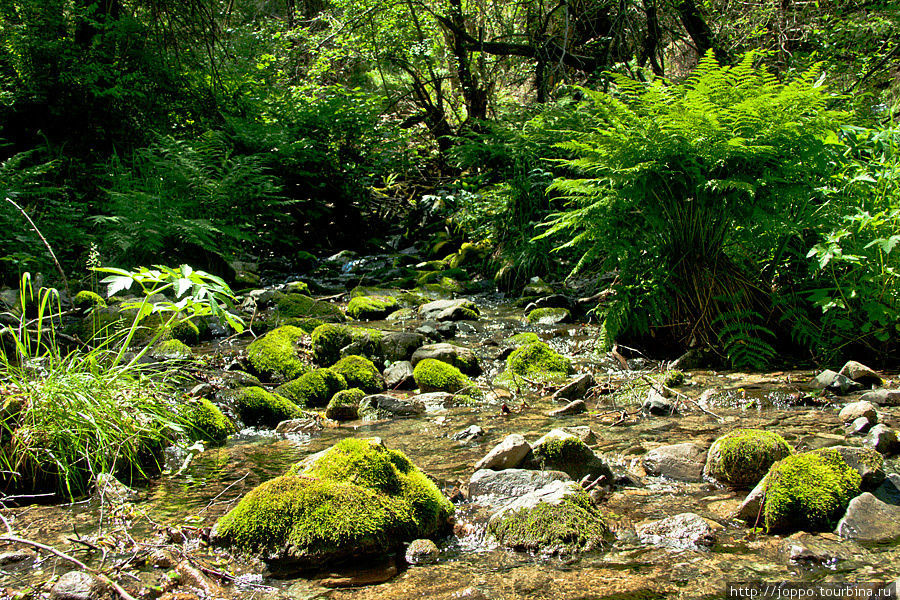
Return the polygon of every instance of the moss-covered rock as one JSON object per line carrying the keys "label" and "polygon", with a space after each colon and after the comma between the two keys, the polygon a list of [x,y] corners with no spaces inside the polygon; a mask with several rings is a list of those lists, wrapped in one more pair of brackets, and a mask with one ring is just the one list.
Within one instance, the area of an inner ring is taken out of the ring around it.
{"label": "moss-covered rock", "polygon": [[194,345],[200,342],[201,336],[201,332],[200,328],[195,322],[190,319],[182,319],[175,323],[164,336],[174,339],[189,345]]}
{"label": "moss-covered rock", "polygon": [[474,389],[474,382],[455,367],[447,363],[434,359],[422,359],[414,369],[413,376],[416,384],[423,393],[443,391],[453,393],[469,388]]}
{"label": "moss-covered rock", "polygon": [[613,475],[609,466],[586,445],[580,438],[563,430],[555,429],[532,444],[533,452],[531,461],[542,470],[561,471],[566,473],[574,479],[579,480],[588,475],[592,480],[602,476],[607,477],[607,482],[611,482]]}
{"label": "moss-covered rock", "polygon": [[310,294],[310,290],[308,284],[300,280],[286,283],[283,290],[287,293],[299,294],[309,296]]}
{"label": "moss-covered rock", "polygon": [[343,376],[330,369],[317,369],[306,373],[297,378],[278,387],[275,391],[300,407],[325,407],[333,395],[347,388],[347,382]]}
{"label": "moss-covered rock", "polygon": [[524,332],[512,336],[504,340],[501,344],[502,347],[508,347],[514,349],[516,349],[529,344],[541,342],[540,336],[533,332]]}
{"label": "moss-covered rock", "polygon": [[534,342],[523,346],[512,352],[507,359],[507,370],[509,374],[525,377],[532,381],[545,382],[559,382],[565,380],[573,371],[570,361],[565,357],[556,352],[543,342]]}
{"label": "moss-covered rock", "polygon": [[737,429],[717,439],[710,448],[704,471],[704,476],[736,488],[752,488],[764,477],[774,463],[792,454],[792,449],[778,433],[754,429]]}
{"label": "moss-covered rock", "polygon": [[538,308],[533,310],[528,313],[526,318],[529,323],[534,324],[554,325],[562,323],[568,323],[572,321],[572,316],[569,310],[565,308],[556,308],[548,307],[546,308]]}
{"label": "moss-covered rock", "polygon": [[448,529],[453,507],[432,482],[401,453],[387,449],[376,440],[345,439],[330,449],[292,468],[288,474],[265,483],[253,490],[231,511],[219,520],[212,534],[216,543],[260,554],[274,572],[284,574],[325,567],[350,559],[355,561],[379,557],[401,548],[403,544],[418,538],[427,538],[442,534]]}
{"label": "moss-covered rock", "polygon": [[311,318],[318,319],[324,322],[343,322],[347,319],[337,306],[325,301],[319,301],[300,293],[277,293],[275,297],[275,304],[274,319],[281,322],[293,318]]}
{"label": "moss-covered rock", "polygon": [[152,350],[152,355],[158,358],[165,359],[179,359],[184,360],[192,357],[192,351],[186,344],[176,339],[169,339],[158,343]]}
{"label": "moss-covered rock", "polygon": [[503,546],[517,550],[547,554],[583,552],[600,548],[613,537],[600,512],[584,491],[577,489],[575,484],[558,481],[538,492],[552,488],[560,488],[549,501],[527,502],[520,508],[516,507],[517,501],[491,519],[488,525],[488,532]]}
{"label": "moss-covered rock", "polygon": [[325,412],[325,417],[338,421],[348,421],[357,419],[359,406],[361,401],[366,395],[364,391],[358,388],[353,388],[341,391],[335,394],[329,402]]}
{"label": "moss-covered rock", "polygon": [[399,303],[395,298],[388,296],[359,296],[351,299],[347,308],[347,315],[357,320],[376,320],[383,319],[391,313],[399,308]]}
{"label": "moss-covered rock", "polygon": [[81,309],[106,308],[108,303],[99,295],[91,291],[86,290],[82,290],[75,295],[72,300],[72,303],[74,307]]}
{"label": "moss-covered rock", "polygon": [[304,330],[291,326],[284,326],[270,332],[254,341],[248,346],[247,355],[249,363],[254,373],[265,381],[281,381],[293,379],[308,371],[310,367],[303,363],[298,356],[297,344],[305,334]]}
{"label": "moss-covered rock", "polygon": [[846,463],[836,451],[826,449],[817,453],[807,453],[791,455],[774,464],[766,477],[764,514],[766,528],[770,533],[796,530],[815,531],[832,530],[846,509],[851,499],[859,493],[861,476]]}
{"label": "moss-covered rock", "polygon": [[381,346],[382,332],[368,328],[356,328],[345,325],[333,324],[325,324],[316,328],[312,333],[312,347],[313,361],[320,366],[328,366],[333,364],[341,358],[341,350],[352,345],[357,346],[356,350],[369,356],[375,356],[381,354]]}
{"label": "moss-covered rock", "polygon": [[274,394],[260,387],[249,387],[239,390],[234,399],[235,409],[239,417],[244,424],[251,426],[261,426],[273,428],[281,421],[300,417],[302,412],[296,404],[278,394]]}
{"label": "moss-covered rock", "polygon": [[348,387],[361,389],[367,393],[372,394],[380,392],[385,390],[385,384],[381,373],[369,359],[361,356],[351,355],[343,358],[333,365],[331,369],[344,377],[347,383]]}
{"label": "moss-covered rock", "polygon": [[230,434],[235,433],[237,429],[233,422],[225,416],[217,406],[205,399],[199,399],[190,401],[181,407],[179,412],[187,423],[188,436],[192,440],[202,440],[215,445],[223,445]]}

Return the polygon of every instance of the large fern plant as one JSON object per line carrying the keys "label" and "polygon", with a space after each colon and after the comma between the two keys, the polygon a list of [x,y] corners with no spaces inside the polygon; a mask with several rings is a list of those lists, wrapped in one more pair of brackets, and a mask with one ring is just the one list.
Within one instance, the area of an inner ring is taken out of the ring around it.
{"label": "large fern plant", "polygon": [[597,125],[588,131],[570,132],[570,140],[560,145],[574,156],[563,163],[572,176],[556,180],[553,187],[567,205],[550,219],[548,235],[566,232],[582,257],[577,269],[600,264],[619,273],[618,301],[626,304],[626,315],[608,335],[668,332],[667,338],[683,344],[703,342],[720,348],[737,366],[762,367],[774,352],[770,295],[771,285],[764,276],[779,259],[778,245],[801,230],[816,208],[816,185],[833,168],[832,132],[845,115],[828,109],[829,97],[817,67],[784,83],[757,65],[759,56],[751,53],[733,67],[722,66],[708,53],[688,80],[676,85],[660,79],[647,84],[614,75],[611,93],[585,90],[596,113]]}

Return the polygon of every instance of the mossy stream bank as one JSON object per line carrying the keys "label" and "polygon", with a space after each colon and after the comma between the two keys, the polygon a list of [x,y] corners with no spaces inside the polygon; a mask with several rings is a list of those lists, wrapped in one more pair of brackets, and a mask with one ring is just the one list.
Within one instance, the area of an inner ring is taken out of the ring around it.
{"label": "mossy stream bank", "polygon": [[[424,325],[449,342],[473,350],[482,372],[467,375],[479,386],[479,394],[458,394],[465,400],[423,405],[423,410],[388,418],[380,412],[372,420],[330,421],[282,434],[265,425],[231,435],[223,447],[205,449],[177,474],[185,455],[172,453],[169,472],[140,490],[137,501],[114,505],[96,498],[72,505],[32,506],[4,509],[3,514],[21,537],[52,545],[97,568],[120,565],[119,581],[147,597],[196,598],[482,599],[718,598],[724,595],[726,581],[896,581],[900,575],[900,538],[874,543],[842,537],[829,529],[813,533],[787,531],[769,534],[734,517],[755,481],[740,470],[741,490],[702,478],[703,462],[685,466],[697,474],[677,477],[653,475],[657,448],[691,442],[705,453],[716,439],[737,429],[758,429],[779,434],[794,452],[837,446],[862,447],[866,435],[853,435],[838,413],[863,392],[841,396],[816,391],[809,386],[818,371],[798,370],[754,374],[698,369],[666,373],[660,363],[629,357],[627,370],[614,358],[594,350],[600,327],[586,322],[550,324],[528,321],[524,309],[490,292],[464,294],[475,302],[480,318],[429,324],[412,310],[405,319],[349,324],[382,332],[412,332]],[[260,560],[207,545],[208,530],[254,487],[286,473],[296,462],[350,438],[380,437],[388,448],[402,452],[457,504],[453,533],[436,539],[441,554],[433,564],[405,566],[402,555],[381,564],[345,565],[286,579],[274,577]],[[521,434],[530,444],[558,427],[575,431],[614,472],[608,488],[593,497],[613,536],[599,548],[577,555],[518,552],[498,547],[485,530],[496,507],[491,499],[464,497],[477,463],[510,434]],[[503,340],[527,331],[569,360],[561,378],[541,381],[532,376],[499,384],[509,352]],[[61,560],[30,556],[0,565],[0,594],[49,595],[49,580],[73,567]],[[249,339],[194,345],[195,370],[210,387],[206,392],[215,402],[233,376],[219,368],[243,359]],[[647,525],[686,513],[700,515],[708,529],[696,544],[649,532]],[[567,403],[551,399],[551,394],[583,372],[596,378],[591,391],[578,397],[585,400],[587,412],[548,416]],[[150,544],[196,558],[204,580],[192,581],[189,568],[142,554]],[[666,400],[677,407],[674,413],[640,409],[657,379],[678,394]],[[298,341],[299,373],[315,368],[309,336]],[[877,406],[878,422],[894,428],[900,425],[900,406]],[[900,472],[897,456],[886,456],[883,469],[887,475]],[[386,392],[398,399],[409,399],[415,390]],[[882,374],[886,387],[897,387],[896,374]],[[353,270],[330,281],[345,286]],[[388,581],[352,587],[334,587],[383,579]],[[214,574],[228,572],[235,577],[222,581]],[[302,408],[324,414],[325,406]],[[280,381],[262,384],[273,391]],[[337,303],[346,309],[349,294]]]}

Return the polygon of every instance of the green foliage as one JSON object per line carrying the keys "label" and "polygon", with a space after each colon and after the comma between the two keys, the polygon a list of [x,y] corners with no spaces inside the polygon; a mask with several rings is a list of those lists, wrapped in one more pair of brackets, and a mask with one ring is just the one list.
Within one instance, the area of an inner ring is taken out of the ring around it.
{"label": "green foliage", "polygon": [[[577,250],[581,257],[575,271],[599,265],[619,273],[615,302],[624,302],[629,309],[617,312],[617,325],[606,333],[647,335],[652,328],[667,327],[682,344],[695,339],[717,347],[729,346],[731,355],[744,364],[762,364],[770,357],[769,343],[750,348],[745,342],[764,333],[772,306],[764,282],[763,269],[787,236],[808,226],[816,210],[814,190],[819,179],[832,172],[836,154],[833,132],[846,116],[828,109],[829,96],[819,82],[819,68],[814,68],[783,84],[756,64],[759,57],[751,52],[733,67],[721,67],[709,53],[684,83],[669,86],[658,80],[645,85],[616,75],[612,94],[588,91],[598,123],[585,133],[572,132],[561,148],[576,156],[563,165],[581,177],[560,179],[552,186],[569,205],[550,220],[547,235],[565,233],[572,237],[562,248]],[[716,332],[728,326],[722,341]]]}
{"label": "green foliage", "polygon": [[385,390],[385,384],[381,374],[371,361],[364,357],[355,355],[351,355],[343,358],[331,367],[334,372],[344,377],[348,387],[361,389],[367,393],[374,394]]}
{"label": "green foliage", "polygon": [[859,493],[861,476],[844,461],[837,451],[826,449],[820,452],[791,455],[773,466],[766,478],[766,495],[764,513],[766,527],[769,532],[793,529],[811,531],[831,531],[844,512],[851,499]]}

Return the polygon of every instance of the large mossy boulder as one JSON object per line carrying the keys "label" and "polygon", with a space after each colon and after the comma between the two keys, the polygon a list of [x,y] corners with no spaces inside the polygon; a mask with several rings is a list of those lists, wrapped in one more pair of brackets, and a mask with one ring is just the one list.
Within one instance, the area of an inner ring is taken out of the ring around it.
{"label": "large mossy boulder", "polygon": [[370,360],[362,356],[351,355],[343,358],[332,366],[332,370],[345,378],[348,387],[361,389],[368,394],[374,394],[385,390],[385,383],[381,373]]}
{"label": "large mossy boulder", "polygon": [[468,388],[475,390],[474,382],[454,366],[439,360],[427,358],[420,361],[414,369],[413,376],[416,384],[423,393],[434,392],[444,392],[455,393]]}
{"label": "large mossy boulder", "polygon": [[336,393],[347,388],[347,381],[343,376],[330,369],[316,369],[278,387],[275,391],[300,407],[324,407]]}
{"label": "large mossy boulder", "polygon": [[769,533],[802,530],[812,532],[833,530],[846,509],[851,499],[860,493],[861,475],[848,465],[837,451],[824,449],[817,452],[794,454],[774,464],[766,477],[764,509],[765,526]]}
{"label": "large mossy boulder", "polygon": [[223,445],[230,434],[235,433],[237,429],[233,422],[223,414],[219,408],[206,399],[193,399],[179,407],[179,413],[185,421],[187,433],[190,439],[206,441],[214,445]]}
{"label": "large mossy boulder", "polygon": [[612,540],[613,536],[602,515],[586,493],[575,482],[555,481],[545,487],[516,499],[490,518],[487,530],[501,545],[515,550],[546,554],[568,554],[598,549]]}
{"label": "large mossy boulder", "polygon": [[764,477],[774,463],[792,454],[792,449],[778,433],[754,429],[737,429],[717,439],[710,448],[704,470],[704,476],[715,480],[720,483],[739,489],[752,488]]}
{"label": "large mossy boulder", "polygon": [[561,383],[574,371],[569,360],[549,347],[546,343],[538,341],[524,345],[512,352],[507,359],[507,376],[513,380],[517,376],[526,378],[531,381],[543,383]]}
{"label": "large mossy boulder", "polygon": [[336,306],[328,302],[317,300],[303,294],[295,293],[277,293],[274,298],[275,306],[273,317],[276,322],[284,322],[285,320],[298,318],[307,319],[317,319],[324,322],[344,322],[346,318],[343,312]]}
{"label": "large mossy boulder", "polygon": [[402,549],[404,544],[418,538],[430,538],[444,534],[450,528],[453,506],[431,481],[401,453],[385,448],[379,440],[345,439],[326,451],[313,456],[292,468],[289,473],[261,485],[245,496],[236,507],[218,521],[212,535],[215,543],[260,555],[274,573],[287,575],[330,567],[345,562],[379,558]]}
{"label": "large mossy boulder", "polygon": [[533,455],[532,460],[538,468],[545,470],[560,471],[577,480],[587,476],[593,480],[602,476],[606,477],[607,485],[612,483],[613,473],[603,459],[598,456],[580,439],[575,435],[559,429],[555,429],[550,432],[532,444]]}
{"label": "large mossy boulder", "polygon": [[427,359],[434,359],[443,361],[456,367],[466,374],[478,376],[482,371],[477,357],[471,349],[448,343],[437,343],[420,346],[412,355],[410,360],[414,368],[421,361]]}
{"label": "large mossy boulder", "polygon": [[302,362],[298,355],[297,344],[306,333],[298,327],[284,326],[270,332],[252,342],[247,349],[247,358],[252,371],[263,381],[284,381],[293,379],[308,371],[310,367]]}
{"label": "large mossy boulder", "polygon": [[312,331],[312,357],[315,364],[322,366],[331,366],[341,358],[343,349],[352,347],[359,353],[371,357],[382,355],[381,343],[383,335],[380,331],[368,328],[357,328],[345,325],[333,324],[323,324]]}
{"label": "large mossy boulder", "polygon": [[273,428],[281,421],[301,417],[302,411],[295,403],[278,394],[270,392],[260,387],[249,387],[239,390],[235,397],[235,409],[241,421],[246,425]]}
{"label": "large mossy boulder", "polygon": [[348,305],[346,312],[351,318],[358,320],[378,320],[383,319],[396,310],[400,308],[397,299],[390,296],[358,296],[352,298]]}

